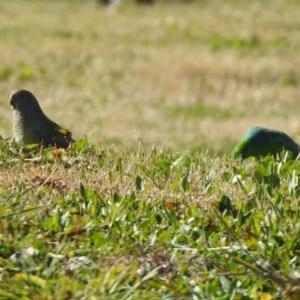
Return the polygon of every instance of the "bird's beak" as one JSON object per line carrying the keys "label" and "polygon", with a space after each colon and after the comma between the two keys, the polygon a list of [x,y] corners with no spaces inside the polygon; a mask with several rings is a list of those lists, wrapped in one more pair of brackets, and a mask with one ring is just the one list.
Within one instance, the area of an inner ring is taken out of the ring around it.
{"label": "bird's beak", "polygon": [[15,107],[14,103],[15,105],[14,97],[14,93],[13,91],[10,95],[10,106],[11,104],[12,108],[16,108]]}

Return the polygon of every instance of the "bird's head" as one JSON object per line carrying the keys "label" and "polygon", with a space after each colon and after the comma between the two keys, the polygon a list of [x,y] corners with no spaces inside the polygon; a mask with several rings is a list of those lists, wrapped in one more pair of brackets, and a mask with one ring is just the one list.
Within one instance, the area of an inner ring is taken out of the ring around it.
{"label": "bird's head", "polygon": [[38,102],[34,95],[30,92],[26,90],[16,90],[18,91],[13,91],[10,96],[10,104],[14,110],[17,110],[21,112],[31,111],[33,110],[40,109],[39,103]]}

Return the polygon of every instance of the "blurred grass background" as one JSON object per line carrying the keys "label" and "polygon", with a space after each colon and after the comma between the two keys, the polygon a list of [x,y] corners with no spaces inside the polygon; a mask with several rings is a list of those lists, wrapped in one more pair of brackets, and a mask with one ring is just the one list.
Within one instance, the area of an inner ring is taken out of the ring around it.
{"label": "blurred grass background", "polygon": [[11,137],[11,111],[9,105],[9,93],[16,89],[27,89],[35,94],[46,114],[60,124],[71,130],[75,140],[87,135],[91,141],[107,145],[114,143],[121,146],[137,146],[140,137],[148,148],[153,144],[165,144],[168,148],[176,151],[187,150],[193,151],[204,147],[213,152],[230,152],[235,144],[243,137],[249,127],[257,125],[284,131],[299,143],[300,122],[298,117],[300,93],[299,87],[300,83],[300,20],[299,15],[300,1],[222,1],[218,0],[204,1],[171,1],[157,0],[154,5],[137,5],[134,1],[124,0],[120,4],[112,7],[101,5],[100,1],[59,0],[39,1],[12,0],[0,2],[0,29],[1,49],[0,72],[0,134],[4,137]]}

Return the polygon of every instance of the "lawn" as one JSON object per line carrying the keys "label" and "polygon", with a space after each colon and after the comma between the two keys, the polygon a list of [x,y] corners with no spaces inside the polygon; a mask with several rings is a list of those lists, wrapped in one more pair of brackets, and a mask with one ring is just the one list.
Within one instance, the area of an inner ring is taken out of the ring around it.
{"label": "lawn", "polygon": [[[0,94],[0,184],[0,299],[82,300],[144,300],[219,299],[244,300],[299,299],[299,238],[300,160],[289,160],[285,153],[262,159],[232,159],[228,154],[251,126],[258,125],[284,131],[299,142],[297,114],[299,77],[300,20],[298,16],[300,5],[297,1],[194,1],[188,4],[160,0],[153,6],[140,6],[125,0],[120,6],[106,7],[95,1],[30,1],[13,0],[0,2],[0,35],[1,39]],[[25,149],[12,142],[11,117],[8,94],[18,88],[28,89],[37,96],[43,109],[49,117],[70,130],[77,141],[69,151],[51,148],[42,151]]]}
{"label": "lawn", "polygon": [[7,140],[0,141],[1,162],[0,191],[0,299],[12,300],[17,299],[125,299],[262,299],[298,299],[300,292],[299,279],[299,185],[300,161],[287,161],[285,154],[276,158],[267,157],[263,160],[251,159],[244,161],[223,157],[212,157],[205,152],[171,154],[161,147],[154,147],[148,153],[141,142],[137,149],[92,146],[86,139],[77,142],[69,152],[47,149],[40,153],[33,151],[25,151]]}
{"label": "lawn", "polygon": [[122,5],[108,8],[95,1],[22,1],[15,0],[0,2],[0,35],[1,39],[0,94],[1,115],[0,124],[2,137],[11,137],[11,114],[8,102],[10,91],[21,88],[30,90],[39,100],[47,115],[72,131],[75,138],[79,139],[86,135],[93,141],[108,145],[137,146],[139,137],[148,146],[165,144],[170,150],[196,150],[207,147],[212,152],[230,152],[235,143],[240,140],[249,127],[256,125],[284,131],[299,142],[299,122],[297,117],[299,93],[299,51],[300,45],[298,9],[300,5],[297,1],[280,2],[276,1],[229,1],[225,4],[221,1],[197,1],[187,4],[159,1],[153,6],[139,6],[124,0]]}

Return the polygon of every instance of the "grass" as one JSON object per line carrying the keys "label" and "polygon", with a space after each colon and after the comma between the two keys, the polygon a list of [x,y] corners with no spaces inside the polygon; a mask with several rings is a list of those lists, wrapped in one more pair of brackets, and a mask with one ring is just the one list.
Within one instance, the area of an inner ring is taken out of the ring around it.
{"label": "grass", "polygon": [[158,146],[146,152],[142,143],[138,149],[93,146],[86,140],[79,140],[69,152],[47,149],[41,154],[34,151],[24,151],[8,140],[2,140],[0,146],[1,158],[0,245],[0,299],[283,299],[297,299],[299,292],[298,272],[299,256],[298,228],[299,212],[299,182],[300,162],[286,160],[284,154],[276,159],[267,156],[264,160],[250,159],[246,161],[234,160],[227,157],[213,157],[204,152],[193,153],[170,153]]}
{"label": "grass", "polygon": [[300,43],[298,32],[300,25],[296,14],[299,4],[295,1],[284,2],[272,1],[229,1],[225,4],[220,1],[192,1],[188,4],[159,1],[153,6],[137,6],[128,0],[121,5],[111,8],[100,5],[95,1],[60,1],[44,2],[36,1],[31,4],[20,0],[1,3],[0,37],[3,42],[0,71],[1,136],[11,137],[10,113],[8,102],[10,92],[15,89],[26,88],[33,92],[40,101],[42,107],[50,117],[72,131],[75,138],[80,139],[86,135],[93,141],[108,145],[112,143],[122,146],[138,146],[138,136],[148,146],[166,143],[171,150],[177,151],[198,149],[209,146],[210,151],[220,153],[229,152],[251,126],[257,125],[284,131],[297,140],[299,132],[298,112],[299,84],[298,56]]}
{"label": "grass", "polygon": [[[0,73],[0,134],[5,138],[0,140],[0,299],[110,299],[236,299],[299,299],[299,293],[299,160],[290,161],[284,153],[275,158],[233,160],[227,154],[251,126],[259,125],[282,130],[296,139],[299,126],[297,110],[299,91],[299,3],[295,1],[204,1],[185,4],[159,1],[152,7],[136,6],[129,1],[115,8],[107,8],[94,1],[31,1],[13,0],[0,3],[0,35],[2,43]],[[50,148],[41,152],[22,149],[11,140],[11,117],[8,105],[10,91],[19,88],[28,89],[36,95],[47,115],[72,131],[77,142],[69,152]]]}

